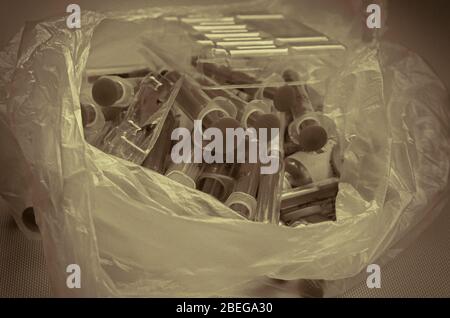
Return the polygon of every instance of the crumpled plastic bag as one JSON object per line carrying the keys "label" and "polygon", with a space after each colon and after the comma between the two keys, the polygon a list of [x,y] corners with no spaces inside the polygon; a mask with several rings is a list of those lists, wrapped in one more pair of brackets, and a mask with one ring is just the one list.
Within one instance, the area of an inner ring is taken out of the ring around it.
{"label": "crumpled plastic bag", "polygon": [[[42,237],[47,264],[55,295],[63,296],[259,296],[267,277],[282,280],[314,280],[330,282],[355,276],[376,260],[391,255],[390,249],[419,224],[426,222],[447,199],[450,161],[448,94],[445,88],[419,56],[400,47],[385,43],[357,44],[348,49],[347,62],[330,81],[325,97],[325,113],[336,121],[345,159],[336,204],[337,221],[292,228],[252,222],[242,219],[224,205],[205,194],[185,187],[159,174],[102,152],[88,144],[83,137],[79,99],[82,74],[88,58],[91,38],[95,29],[104,18],[138,22],[165,13],[176,14],[211,10],[224,12],[234,9],[244,10],[248,4],[232,6],[174,7],[105,14],[83,12],[80,30],[67,30],[64,17],[39,23],[23,37],[17,60],[4,59],[13,52],[2,52],[0,68],[8,75],[2,77],[0,88],[8,91],[7,101],[9,122],[31,173],[32,201]],[[81,289],[69,289],[66,285],[68,264],[79,264],[82,276]],[[334,294],[341,292],[349,285],[326,283],[326,287]]]}

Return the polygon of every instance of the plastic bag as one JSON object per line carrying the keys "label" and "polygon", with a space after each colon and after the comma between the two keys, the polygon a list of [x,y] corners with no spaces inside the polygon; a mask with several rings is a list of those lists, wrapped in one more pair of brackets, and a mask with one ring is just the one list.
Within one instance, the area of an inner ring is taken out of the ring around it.
{"label": "plastic bag", "polygon": [[[267,277],[284,280],[304,279],[334,281],[358,275],[369,264],[388,254],[389,248],[430,215],[430,211],[445,202],[450,164],[449,114],[444,107],[448,97],[445,88],[418,56],[399,47],[387,44],[355,45],[349,52],[348,61],[330,82],[326,92],[324,112],[336,120],[345,160],[336,205],[337,221],[290,228],[246,221],[219,202],[198,191],[189,189],[154,172],[104,153],[86,143],[82,131],[79,97],[82,74],[88,58],[91,36],[104,17],[140,23],[164,13],[244,10],[253,4],[231,6],[179,7],[103,15],[84,11],[80,30],[67,30],[64,17],[39,23],[23,39],[16,65],[2,59],[2,68],[14,68],[13,76],[2,78],[2,89],[9,83],[9,118],[15,135],[32,172],[33,205],[37,215],[53,289],[58,296],[259,296]],[[78,264],[82,272],[82,289],[66,288],[66,269],[69,264]],[[329,284],[327,294],[341,292],[349,286]]]}

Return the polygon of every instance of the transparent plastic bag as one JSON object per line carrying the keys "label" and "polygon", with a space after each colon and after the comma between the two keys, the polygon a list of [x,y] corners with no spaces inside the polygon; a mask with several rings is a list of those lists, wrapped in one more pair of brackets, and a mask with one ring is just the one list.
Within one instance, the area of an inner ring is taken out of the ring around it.
{"label": "transparent plastic bag", "polygon": [[[105,17],[139,24],[165,13],[176,13],[243,10],[256,4],[224,6],[150,8],[134,12],[101,14],[84,11],[80,30],[67,30],[64,17],[39,23],[23,41],[15,66],[2,57],[2,69],[15,69],[2,79],[1,88],[9,86],[8,110],[11,126],[32,173],[33,206],[36,212],[54,292],[60,296],[271,296],[267,288],[275,284],[278,291],[284,290],[279,280],[315,280],[311,286],[324,282],[325,295],[343,292],[348,285],[331,282],[358,275],[369,264],[389,254],[389,249],[418,224],[425,221],[434,207],[440,207],[447,197],[450,162],[447,91],[425,63],[418,56],[399,47],[381,43],[356,44],[349,50],[346,64],[332,77],[326,90],[324,112],[336,121],[344,158],[336,205],[337,221],[290,228],[247,221],[221,203],[198,191],[188,188],[154,172],[113,156],[107,155],[85,142],[82,130],[79,97],[82,74],[87,62],[92,33]],[[82,269],[82,289],[66,288],[66,266],[76,263]],[[276,6],[259,0],[257,4],[276,11]],[[290,291],[286,288],[282,295],[297,295],[299,289]],[[319,14],[311,11],[309,19],[321,20]]]}

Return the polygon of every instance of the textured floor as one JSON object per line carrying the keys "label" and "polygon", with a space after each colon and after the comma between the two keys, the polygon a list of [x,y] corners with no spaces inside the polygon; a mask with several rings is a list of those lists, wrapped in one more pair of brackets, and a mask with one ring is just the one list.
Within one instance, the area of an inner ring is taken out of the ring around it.
{"label": "textured floor", "polygon": [[[448,213],[443,213],[435,221],[410,247],[390,263],[383,267],[381,271],[381,289],[368,289],[364,281],[359,284],[342,296],[347,297],[450,297],[450,218]],[[52,295],[45,264],[41,242],[27,240],[16,226],[12,218],[0,208],[0,297],[51,297]],[[450,206],[445,210],[450,212]]]}
{"label": "textured floor", "polygon": [[0,202],[0,297],[47,297],[52,296],[47,272],[45,266],[45,259],[41,242],[28,240],[17,227],[12,217],[7,214]]}
{"label": "textured floor", "polygon": [[351,297],[450,297],[450,206],[447,206],[443,213],[403,252],[396,258],[381,269],[381,289],[370,289],[366,287],[365,282],[348,291],[344,296]]}

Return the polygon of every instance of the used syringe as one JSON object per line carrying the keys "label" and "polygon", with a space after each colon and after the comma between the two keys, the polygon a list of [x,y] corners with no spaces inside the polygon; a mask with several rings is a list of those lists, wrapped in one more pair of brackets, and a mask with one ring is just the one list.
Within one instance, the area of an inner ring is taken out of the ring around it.
{"label": "used syringe", "polygon": [[224,202],[227,198],[233,188],[234,184],[234,180],[231,175],[233,170],[233,164],[216,163],[206,165],[200,177],[199,176],[198,188],[203,192],[207,193],[211,195],[220,201]]}
{"label": "used syringe", "polygon": [[[220,121],[226,118],[233,119],[236,117],[236,108],[232,102],[224,98],[217,98],[211,99],[191,77],[185,74],[183,84],[177,97],[177,103],[182,111],[185,113],[190,120],[201,120],[204,128],[216,127],[219,125]],[[163,76],[173,82],[176,82],[181,76],[181,74],[175,71],[169,71]]]}
{"label": "used syringe", "polygon": [[284,182],[284,169],[285,169],[283,157],[284,157],[282,149],[283,149],[283,139],[286,120],[284,115],[279,115],[281,116],[279,133],[278,136],[271,136],[274,141],[274,138],[278,138],[280,148],[269,154],[275,159],[279,161],[279,165],[277,171],[271,174],[264,174],[260,175],[257,199],[257,210],[255,218],[255,221],[274,224],[278,224],[279,220],[281,196]]}
{"label": "used syringe", "polygon": [[128,107],[132,102],[137,88],[142,78],[124,78],[117,76],[102,76],[93,82],[92,91],[92,96],[95,102],[99,105],[103,107]]}
{"label": "used syringe", "polygon": [[296,88],[288,85],[278,88],[274,101],[274,105],[278,110],[292,115],[293,120],[289,126],[288,133],[291,141],[300,146],[303,151],[313,151],[321,149],[326,144],[328,137],[326,130],[321,125],[317,117],[314,112],[308,111],[309,107],[305,107],[308,103],[304,103],[302,102],[308,100],[306,90],[303,88]]}
{"label": "used syringe", "polygon": [[256,197],[259,181],[260,172],[258,163],[250,163],[242,163],[236,166],[234,174],[233,174],[236,181],[233,191],[228,198],[226,202],[226,205],[243,216],[250,220],[253,220],[256,214],[257,202]]}
{"label": "used syringe", "polygon": [[158,138],[153,148],[143,163],[142,166],[153,170],[159,173],[164,174],[166,166],[168,156],[170,152],[171,148],[171,135],[174,128],[176,128],[177,124],[176,120],[171,110],[168,114],[165,122]]}
{"label": "used syringe", "polygon": [[197,181],[202,172],[203,165],[198,163],[194,163],[194,153],[192,153],[191,158],[191,162],[172,163],[166,171],[165,175],[169,178],[188,187],[195,189],[197,186]]}

